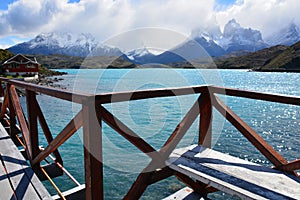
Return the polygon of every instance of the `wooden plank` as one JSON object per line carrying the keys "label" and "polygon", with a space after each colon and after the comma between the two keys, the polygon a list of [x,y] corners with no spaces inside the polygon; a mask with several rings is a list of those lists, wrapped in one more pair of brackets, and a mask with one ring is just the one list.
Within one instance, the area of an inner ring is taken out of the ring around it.
{"label": "wooden plank", "polygon": [[216,96],[213,99],[213,104],[216,109],[235,127],[260,151],[267,159],[277,167],[283,166],[284,165],[288,163],[286,159],[283,157],[271,146],[260,136],[245,122],[238,116],[227,106]]}
{"label": "wooden plank", "polygon": [[[6,167],[8,175],[11,181],[13,189],[15,190],[16,195],[18,199],[51,199],[50,195],[43,185],[39,180],[20,153],[17,148],[13,143],[2,125],[0,123],[0,152],[2,156],[3,161]],[[3,194],[0,194],[0,198],[1,196]]]}
{"label": "wooden plank", "polygon": [[194,192],[191,188],[187,187],[183,188],[175,193],[161,200],[182,200],[180,199],[189,200],[204,200],[204,198],[202,198],[199,194]]}
{"label": "wooden plank", "polygon": [[[62,193],[64,197],[68,200],[81,200],[85,199],[85,185],[83,184],[66,191]],[[59,195],[56,195],[52,196],[53,200],[61,200],[61,197]]]}
{"label": "wooden plank", "polygon": [[167,165],[174,170],[196,179],[204,183],[229,194],[235,195],[241,198],[250,199],[300,199],[300,179],[292,175],[284,173],[280,171],[266,167],[228,155],[197,145],[193,145],[188,147],[175,150],[166,162]]}
{"label": "wooden plank", "polygon": [[175,176],[182,182],[186,185],[191,188],[196,192],[202,196],[202,197],[207,198],[207,195],[210,193],[217,192],[218,190],[206,184],[200,182],[196,180],[196,181],[191,178],[192,177],[186,176],[187,175],[181,173],[175,172]]}
{"label": "wooden plank", "polygon": [[[8,199],[15,200],[16,198],[8,176],[7,175],[6,170],[4,166],[4,162],[3,162],[1,154],[0,155],[0,188],[1,188],[0,199]],[[2,139],[1,137],[0,139]]]}

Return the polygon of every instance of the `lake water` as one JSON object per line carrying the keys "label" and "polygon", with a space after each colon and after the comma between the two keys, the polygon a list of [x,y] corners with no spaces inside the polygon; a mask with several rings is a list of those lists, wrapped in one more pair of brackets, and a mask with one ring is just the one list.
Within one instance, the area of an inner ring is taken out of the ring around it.
{"label": "lake water", "polygon": [[[162,69],[150,69],[94,70],[59,70],[69,72],[59,84],[71,90],[92,93],[98,93],[116,91],[126,91],[150,88],[159,88],[209,84],[251,90],[300,96],[300,73],[267,73],[249,72],[242,70],[230,70]],[[229,106],[268,142],[288,160],[299,158],[299,146],[300,137],[298,133],[300,124],[300,107],[232,97],[222,98]],[[161,98],[110,104],[104,106],[154,147],[159,149],[169,136],[196,99],[198,95],[190,95],[182,97]],[[126,193],[138,174],[148,163],[149,159],[128,142],[104,124],[103,132],[105,199],[121,199]],[[213,118],[213,148],[226,153],[264,165],[271,165],[247,140],[214,109]],[[38,99],[53,135],[57,135],[75,114],[80,109],[80,105],[60,100],[39,94]],[[84,183],[82,136],[82,129],[59,148],[64,161],[64,165],[80,183]],[[174,178],[169,178],[148,188],[142,199],[162,199],[183,186]],[[197,120],[179,145],[184,146],[194,143],[197,139]],[[70,180],[63,176],[54,180],[63,191],[75,186]],[[224,199],[232,198],[219,192],[216,197]],[[41,135],[40,142],[46,146],[45,139]],[[46,182],[47,187],[51,192],[55,193],[51,186]]]}

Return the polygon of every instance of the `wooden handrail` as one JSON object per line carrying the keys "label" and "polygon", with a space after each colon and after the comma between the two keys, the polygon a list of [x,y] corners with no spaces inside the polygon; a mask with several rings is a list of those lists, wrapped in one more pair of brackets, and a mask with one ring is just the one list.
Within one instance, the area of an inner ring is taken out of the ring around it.
{"label": "wooden handrail", "polygon": [[0,78],[0,80],[5,81],[10,84],[15,86],[20,87],[24,89],[36,92],[41,93],[54,97],[65,100],[77,103],[82,104],[85,99],[93,95],[83,93],[75,92],[73,90],[73,92],[66,90],[56,88],[43,86],[35,84],[29,83],[24,83],[26,82],[10,79],[8,79]]}
{"label": "wooden handrail", "polygon": [[[86,190],[86,199],[93,199],[98,198],[103,199],[103,182],[102,145],[102,120],[140,150],[152,158],[151,162],[145,167],[125,197],[124,199],[139,198],[148,185],[160,180],[164,176],[156,171],[150,171],[161,169],[169,172],[168,176],[172,175],[172,171],[168,167],[164,166],[164,162],[177,145],[199,115],[200,116],[199,129],[199,137],[198,142],[209,147],[211,142],[212,111],[213,107],[215,108],[230,122],[267,158],[280,170],[291,172],[300,168],[300,160],[296,160],[289,162],[276,151],[266,142],[248,125],[218,98],[216,94],[295,105],[300,105],[300,97],[241,90],[223,87],[203,85],[185,87],[153,89],[119,92],[113,92],[98,94],[88,94],[47,87],[4,78],[0,78],[0,81],[8,83],[8,88],[2,105],[0,119],[5,116],[6,108],[10,108],[11,122],[12,128],[16,123],[15,118],[17,117],[22,130],[25,142],[28,147],[27,153],[32,165],[39,165],[42,160],[52,153],[62,162],[60,155],[56,149],[75,133],[81,127],[83,127],[85,166]],[[121,121],[103,107],[103,104],[145,99],[189,95],[196,94],[200,96],[178,125],[159,151],[155,149]],[[61,99],[80,104],[82,105],[82,109],[66,126],[54,139],[52,136],[41,109],[35,97],[35,92],[37,92]],[[42,152],[32,153],[31,145],[37,146],[38,141],[31,137],[31,132],[37,134],[37,121],[38,119],[44,132],[49,144]],[[19,103],[15,87],[19,87],[25,89],[30,96],[27,100],[27,106],[34,106],[34,109],[30,110],[28,118],[28,125],[22,109]],[[189,179],[184,179],[188,182],[192,183]],[[33,113],[36,108],[37,112]],[[33,131],[28,130],[29,127]],[[31,140],[34,141],[32,145]]]}
{"label": "wooden handrail", "polygon": [[104,93],[98,94],[95,96],[95,100],[96,104],[114,103],[119,102],[137,100],[147,99],[152,98],[169,97],[176,96],[189,95],[202,93],[208,91],[210,86],[206,85],[199,85],[197,86],[182,87],[172,88],[164,88],[154,89],[138,90],[134,91],[116,92]]}
{"label": "wooden handrail", "polygon": [[223,95],[239,97],[247,98],[251,99],[267,101],[280,103],[296,105],[300,106],[300,97],[294,96],[285,95],[272,93],[260,92],[251,91],[235,89],[223,87],[209,86],[211,93],[223,94]]}
{"label": "wooden handrail", "polygon": [[102,93],[94,95],[86,93],[70,91],[61,89],[48,87],[11,79],[4,78],[0,77],[0,81],[9,83],[11,84],[28,90],[37,92],[61,99],[77,103],[82,104],[84,100],[93,96],[95,97],[95,104],[101,103],[100,104],[120,102],[124,101],[137,100],[152,98],[166,97],[186,95],[197,94],[207,92],[221,94],[231,96],[240,97],[259,100],[276,102],[281,103],[287,104],[300,105],[300,97],[271,93],[251,91],[236,89],[229,88],[225,87],[220,87],[209,85],[201,85],[184,87],[168,88],[151,89],[131,91]]}

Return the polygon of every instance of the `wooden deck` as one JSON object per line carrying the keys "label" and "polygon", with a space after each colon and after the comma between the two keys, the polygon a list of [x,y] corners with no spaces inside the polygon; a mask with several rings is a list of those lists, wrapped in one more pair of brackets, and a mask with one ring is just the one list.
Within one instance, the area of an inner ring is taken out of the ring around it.
{"label": "wooden deck", "polygon": [[226,193],[234,195],[244,199],[300,199],[300,180],[294,176],[286,174],[280,171],[272,169],[250,162],[197,145],[193,145],[188,147],[174,150],[170,157],[166,162],[168,166],[174,170],[184,174]]}
{"label": "wooden deck", "polygon": [[0,199],[4,200],[9,199],[13,200],[16,199],[52,199],[50,195],[43,185],[34,173],[32,169],[28,164],[15,145],[12,141],[4,128],[0,122],[0,154],[1,158],[0,169]]}

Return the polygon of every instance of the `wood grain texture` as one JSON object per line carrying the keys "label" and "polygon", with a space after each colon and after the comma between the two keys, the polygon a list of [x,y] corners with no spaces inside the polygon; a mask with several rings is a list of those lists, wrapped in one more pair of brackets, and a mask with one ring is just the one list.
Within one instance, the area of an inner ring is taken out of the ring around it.
{"label": "wood grain texture", "polygon": [[174,170],[196,179],[215,188],[230,194],[239,196],[240,198],[251,199],[300,199],[300,180],[295,176],[283,173],[283,172],[266,167],[228,155],[215,151],[211,149],[196,145],[193,145],[188,147],[175,150],[166,162],[169,167]]}
{"label": "wood grain texture", "polygon": [[[29,166],[26,161],[17,148],[11,140],[4,128],[0,123],[0,153],[7,171],[7,175],[10,179],[17,198],[18,199],[51,199],[51,196]],[[0,198],[4,197],[3,196],[1,191]],[[2,173],[0,175],[2,178]]]}

